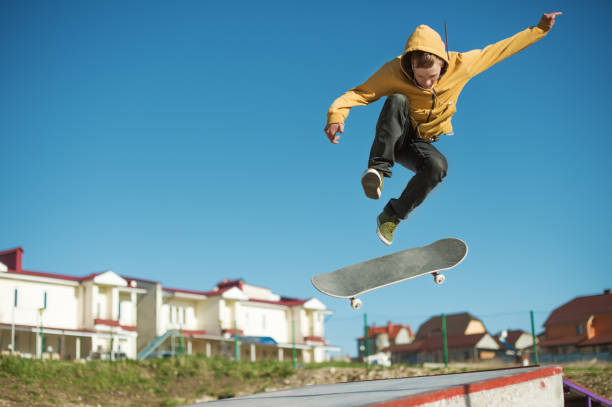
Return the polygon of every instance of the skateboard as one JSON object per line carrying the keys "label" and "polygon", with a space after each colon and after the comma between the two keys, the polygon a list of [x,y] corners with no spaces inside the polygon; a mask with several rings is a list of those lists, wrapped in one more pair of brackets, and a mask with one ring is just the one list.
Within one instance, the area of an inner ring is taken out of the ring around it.
{"label": "skateboard", "polygon": [[316,289],[327,295],[340,298],[348,298],[353,309],[361,308],[362,302],[357,296],[370,291],[427,274],[432,274],[435,282],[441,285],[445,280],[445,276],[439,272],[455,267],[467,256],[468,248],[464,241],[454,238],[445,238],[425,246],[408,249],[348,266],[331,272],[319,274],[312,277],[311,282]]}

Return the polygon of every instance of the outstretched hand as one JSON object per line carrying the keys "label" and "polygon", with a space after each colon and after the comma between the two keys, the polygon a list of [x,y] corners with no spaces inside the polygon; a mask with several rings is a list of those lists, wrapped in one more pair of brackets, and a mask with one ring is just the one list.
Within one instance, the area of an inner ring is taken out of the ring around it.
{"label": "outstretched hand", "polygon": [[561,12],[555,12],[551,13],[547,13],[543,14],[539,23],[544,25],[550,29],[554,26],[556,16],[560,15],[563,13]]}
{"label": "outstretched hand", "polygon": [[343,133],[344,131],[344,124],[342,123],[331,123],[327,125],[326,126],[324,130],[324,131],[331,143],[336,144],[338,144],[340,136],[336,133]]}

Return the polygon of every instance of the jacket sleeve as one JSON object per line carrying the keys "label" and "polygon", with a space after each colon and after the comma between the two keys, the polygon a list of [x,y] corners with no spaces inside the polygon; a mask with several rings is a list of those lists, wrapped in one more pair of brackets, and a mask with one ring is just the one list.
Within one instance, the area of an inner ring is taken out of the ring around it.
{"label": "jacket sleeve", "polygon": [[364,83],[348,91],[334,101],[330,107],[327,114],[327,123],[343,123],[348,116],[351,108],[355,106],[362,106],[367,105],[376,101],[382,97],[389,95],[390,84],[394,75],[394,68],[391,66],[395,61],[390,61],[384,65]]}
{"label": "jacket sleeve", "polygon": [[528,28],[518,33],[511,37],[490,45],[484,48],[470,51],[460,54],[466,65],[469,77],[473,77],[501,61],[526,48],[544,37],[550,28],[540,24],[539,25]]}

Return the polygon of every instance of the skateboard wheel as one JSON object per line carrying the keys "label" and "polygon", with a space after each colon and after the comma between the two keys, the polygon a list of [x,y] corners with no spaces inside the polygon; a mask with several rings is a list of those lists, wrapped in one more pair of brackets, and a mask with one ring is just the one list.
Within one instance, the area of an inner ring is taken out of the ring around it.
{"label": "skateboard wheel", "polygon": [[360,299],[356,298],[352,298],[350,301],[351,307],[355,310],[359,309],[362,305],[362,301]]}
{"label": "skateboard wheel", "polygon": [[435,273],[433,274],[434,282],[439,285],[445,282],[445,276],[442,274]]}

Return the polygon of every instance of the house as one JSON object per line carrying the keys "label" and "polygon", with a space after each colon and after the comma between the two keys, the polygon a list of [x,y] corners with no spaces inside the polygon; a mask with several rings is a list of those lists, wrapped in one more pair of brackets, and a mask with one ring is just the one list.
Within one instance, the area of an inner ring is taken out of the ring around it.
{"label": "house", "polygon": [[27,270],[22,269],[22,247],[0,252],[0,348],[28,357],[50,357],[68,359],[76,359],[103,354],[118,355],[135,358],[137,349],[137,295],[147,292],[109,270],[80,277]]}
{"label": "house", "polygon": [[180,352],[230,356],[252,361],[261,359],[290,360],[295,356],[301,362],[319,362],[329,358],[329,352],[341,350],[328,345],[324,337],[324,317],[331,313],[317,298],[303,299],[283,297],[274,293],[270,289],[247,284],[243,280],[222,281],[209,292],[166,287],[158,282],[118,275],[111,270],[91,274],[81,277],[27,270],[22,267],[23,248],[0,251],[0,349],[3,353],[10,352],[27,357],[48,357],[68,359],[122,357],[133,358],[151,356],[155,351],[170,354]]}
{"label": "house", "polygon": [[[446,316],[446,333],[448,356],[448,360],[453,362],[480,361],[494,358],[501,347],[487,331],[481,320],[468,313],[460,313]],[[420,364],[427,362],[435,362],[440,363],[444,361],[444,346],[442,326],[442,316],[434,316],[420,326],[413,342],[408,344],[391,346],[385,350],[390,353],[393,363]]]}
{"label": "house", "polygon": [[[411,326],[399,324],[394,324],[389,321],[386,325],[380,326],[376,326],[375,324],[368,328],[368,355],[375,355],[384,349],[394,345],[408,344],[413,340],[414,336]],[[358,338],[358,357],[361,361],[365,356],[365,352],[366,350],[364,336]]]}
{"label": "house", "polygon": [[145,314],[149,317],[139,319],[138,331],[141,336],[138,349],[144,349],[156,341],[158,349],[167,349],[171,344],[168,332],[182,332],[188,353],[202,353],[208,356],[221,354],[231,357],[235,356],[237,340],[239,359],[253,361],[263,359],[292,360],[294,348],[298,360],[305,363],[325,361],[329,358],[328,352],[341,350],[336,347],[328,346],[324,338],[324,317],[332,313],[320,301],[314,298],[304,300],[279,296],[267,288],[248,284],[241,280],[223,280],[210,291],[197,291],[163,287],[160,283],[142,280],[138,280],[138,286],[148,289],[138,305],[140,314]]}
{"label": "house", "polygon": [[529,361],[529,356],[533,350],[533,335],[521,330],[505,330],[493,336],[495,340],[498,344],[505,357],[516,361],[523,360]]}
{"label": "house", "polygon": [[579,297],[575,298],[552,311],[544,324],[545,329],[540,344],[541,352],[555,355],[608,353],[612,352],[612,295],[609,289],[606,289],[603,294]]}

